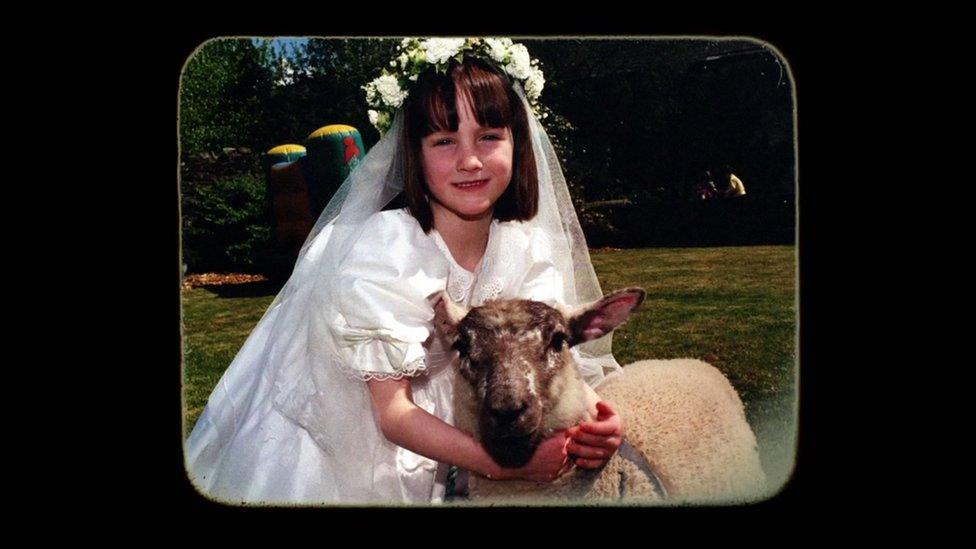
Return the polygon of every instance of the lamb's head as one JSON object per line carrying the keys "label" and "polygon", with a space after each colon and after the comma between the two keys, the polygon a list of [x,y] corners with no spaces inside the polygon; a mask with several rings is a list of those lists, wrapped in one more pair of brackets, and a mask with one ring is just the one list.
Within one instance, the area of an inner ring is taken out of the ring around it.
{"label": "lamb's head", "polygon": [[458,369],[471,398],[477,425],[476,434],[496,461],[505,467],[519,467],[528,462],[540,441],[551,433],[546,430],[547,420],[573,384],[580,382],[570,347],[604,336],[626,320],[634,309],[642,303],[646,292],[639,288],[628,288],[610,294],[595,302],[572,311],[562,311],[540,302],[528,300],[494,300],[469,310],[452,302],[444,291],[431,297],[435,313],[434,323],[438,332],[459,355]]}

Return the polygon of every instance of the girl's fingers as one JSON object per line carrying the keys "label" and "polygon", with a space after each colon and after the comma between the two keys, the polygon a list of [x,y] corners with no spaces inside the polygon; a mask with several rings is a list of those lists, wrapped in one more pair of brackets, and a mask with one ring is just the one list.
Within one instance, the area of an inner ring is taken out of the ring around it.
{"label": "girl's fingers", "polygon": [[568,452],[578,458],[594,459],[605,460],[609,458],[611,454],[611,450],[601,447],[587,446],[571,443],[567,448]]}
{"label": "girl's fingers", "polygon": [[618,434],[618,426],[615,422],[605,421],[600,422],[584,422],[579,424],[579,429],[588,433],[596,435],[608,436]]}
{"label": "girl's fingers", "polygon": [[609,437],[590,434],[581,431],[577,431],[571,435],[571,440],[575,443],[587,446],[594,446],[604,448],[615,448],[619,446],[620,442],[620,436],[611,436]]}
{"label": "girl's fingers", "polygon": [[611,416],[616,415],[616,413],[609,403],[605,401],[600,401],[596,403],[598,414],[597,419],[602,421],[606,419]]}
{"label": "girl's fingers", "polygon": [[607,462],[604,460],[580,458],[576,460],[576,466],[585,469],[596,469],[603,466]]}

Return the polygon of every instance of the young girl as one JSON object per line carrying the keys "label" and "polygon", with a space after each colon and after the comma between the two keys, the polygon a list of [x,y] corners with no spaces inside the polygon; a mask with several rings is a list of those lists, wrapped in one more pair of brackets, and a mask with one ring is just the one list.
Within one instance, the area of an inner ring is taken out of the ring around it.
{"label": "young girl", "polygon": [[[446,288],[452,300],[474,307],[489,299],[521,297],[573,306],[601,295],[556,157],[519,85],[533,75],[523,48],[506,40],[412,39],[401,44],[400,68],[426,64],[404,91],[385,75],[366,88],[376,106],[400,106],[387,132],[333,198],[305,243],[293,274],[219,382],[187,442],[187,467],[200,491],[223,501],[257,503],[390,503],[439,501],[444,497],[450,465],[495,479],[553,480],[573,467],[600,468],[620,445],[623,429],[619,416],[590,389],[590,409],[596,421],[583,423],[542,443],[528,464],[518,469],[501,468],[471,435],[452,426],[453,351],[442,347],[432,328],[433,309],[428,297]],[[592,385],[618,366],[609,354],[609,338],[575,353],[585,380]],[[381,212],[393,196],[403,192],[408,208]],[[526,85],[536,96],[541,85]],[[370,113],[381,123],[386,113]]]}

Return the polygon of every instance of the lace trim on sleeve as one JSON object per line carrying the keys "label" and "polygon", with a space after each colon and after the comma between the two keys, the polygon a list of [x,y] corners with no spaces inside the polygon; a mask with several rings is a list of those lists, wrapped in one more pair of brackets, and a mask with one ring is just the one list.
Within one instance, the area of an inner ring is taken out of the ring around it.
{"label": "lace trim on sleeve", "polygon": [[423,354],[425,355],[415,359],[396,372],[375,372],[360,370],[347,366],[343,360],[337,355],[333,353],[332,358],[338,369],[350,378],[361,381],[378,380],[399,380],[405,377],[415,377],[427,374],[430,366],[427,353]]}

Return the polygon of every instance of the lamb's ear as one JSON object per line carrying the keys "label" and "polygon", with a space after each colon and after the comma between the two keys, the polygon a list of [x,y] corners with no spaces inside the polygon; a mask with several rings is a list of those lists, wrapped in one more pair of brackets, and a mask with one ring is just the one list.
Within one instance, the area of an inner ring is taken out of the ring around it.
{"label": "lamb's ear", "polygon": [[569,318],[569,342],[571,346],[602,337],[610,332],[629,318],[631,314],[644,300],[646,293],[642,288],[630,287],[612,293],[595,302],[576,311]]}
{"label": "lamb's ear", "polygon": [[457,335],[457,324],[467,315],[468,310],[462,306],[453,302],[446,291],[441,290],[428,296],[427,300],[431,304],[434,311],[434,317],[433,322],[436,330],[449,341],[453,341]]}

